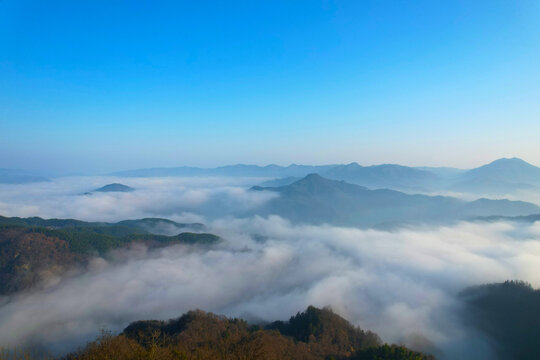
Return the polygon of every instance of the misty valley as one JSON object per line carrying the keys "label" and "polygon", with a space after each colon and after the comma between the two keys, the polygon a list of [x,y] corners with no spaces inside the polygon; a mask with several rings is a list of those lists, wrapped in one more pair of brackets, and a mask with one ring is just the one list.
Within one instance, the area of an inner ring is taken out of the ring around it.
{"label": "misty valley", "polygon": [[540,298],[538,265],[540,260],[540,169],[519,159],[501,159],[476,169],[414,168],[397,165],[254,166],[238,165],[215,168],[167,168],[125,171],[99,176],[68,176],[47,178],[19,171],[1,170],[0,182],[0,359],[457,359],[540,359]]}

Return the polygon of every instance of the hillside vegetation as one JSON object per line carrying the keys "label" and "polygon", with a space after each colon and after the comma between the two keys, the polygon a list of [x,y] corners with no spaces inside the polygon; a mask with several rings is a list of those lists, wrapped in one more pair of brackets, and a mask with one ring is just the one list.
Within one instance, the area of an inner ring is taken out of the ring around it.
{"label": "hillside vegetation", "polygon": [[401,346],[382,344],[376,334],[355,327],[329,309],[320,309],[310,306],[307,310],[294,316],[287,322],[276,322],[266,326],[251,326],[242,319],[231,319],[198,310],[189,312],[177,319],[166,321],[139,321],[131,324],[118,337],[105,333],[95,341],[90,343],[84,348],[66,357],[70,360],[141,359],[171,359],[200,360],[221,359],[225,360],[248,359],[274,360],[289,359],[320,360],[328,359],[373,360],[430,360],[435,358],[411,350]]}
{"label": "hillside vegetation", "polygon": [[31,218],[25,219],[0,217],[0,296],[23,290],[51,277],[60,275],[72,268],[86,266],[89,259],[95,256],[104,256],[111,250],[128,246],[133,243],[142,243],[151,248],[160,247],[177,244],[200,245],[210,245],[220,240],[216,235],[205,233],[183,232],[173,236],[154,234],[144,230],[143,225],[154,224],[159,219],[147,219],[122,222],[114,224],[104,223],[91,223],[68,219],[56,219],[46,220],[38,218]]}
{"label": "hillside vegetation", "polygon": [[474,326],[491,338],[498,354],[501,359],[514,359],[519,360],[540,359],[540,290],[534,290],[530,284],[520,281],[505,281],[507,282],[470,287],[460,294],[467,305],[465,317]]}

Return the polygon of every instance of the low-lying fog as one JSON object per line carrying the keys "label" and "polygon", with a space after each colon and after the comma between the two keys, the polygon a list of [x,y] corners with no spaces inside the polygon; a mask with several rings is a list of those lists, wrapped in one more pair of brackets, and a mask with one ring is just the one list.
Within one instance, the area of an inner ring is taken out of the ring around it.
{"label": "low-lying fog", "polygon": [[[113,221],[150,216],[160,216],[182,221],[203,221],[211,231],[225,240],[209,251],[178,246],[149,251],[140,246],[112,254],[108,260],[96,258],[88,272],[51,281],[50,287],[4,299],[0,309],[0,344],[42,343],[55,346],[56,351],[71,350],[94,338],[102,328],[120,332],[130,321],[145,319],[167,319],[196,308],[255,321],[285,319],[310,305],[329,306],[356,325],[376,332],[387,342],[401,343],[451,359],[492,359],[486,340],[463,325],[459,315],[460,303],[457,294],[467,286],[516,279],[528,281],[535,287],[540,286],[540,224],[462,222],[452,226],[406,228],[392,232],[325,226],[294,225],[276,216],[240,218],[225,215],[236,213],[237,208],[249,208],[268,200],[268,193],[249,193],[246,189],[255,179],[143,179],[65,178],[50,183],[0,186],[0,214],[7,216],[67,217],[85,220]],[[120,182],[138,189],[132,193],[79,195],[110,182]]]}
{"label": "low-lying fog", "polygon": [[[109,222],[146,217],[164,217],[181,222],[204,221],[201,215],[209,217],[219,217],[224,214],[233,215],[240,211],[244,211],[257,206],[272,198],[273,194],[266,192],[252,192],[247,190],[252,186],[266,180],[262,178],[224,178],[220,177],[198,178],[131,178],[127,179],[110,177],[64,177],[41,183],[10,185],[0,184],[0,215],[27,217],[34,216],[62,218],[72,218],[89,221],[105,221]],[[132,192],[96,192],[85,194],[110,183],[121,183],[136,189]]]}

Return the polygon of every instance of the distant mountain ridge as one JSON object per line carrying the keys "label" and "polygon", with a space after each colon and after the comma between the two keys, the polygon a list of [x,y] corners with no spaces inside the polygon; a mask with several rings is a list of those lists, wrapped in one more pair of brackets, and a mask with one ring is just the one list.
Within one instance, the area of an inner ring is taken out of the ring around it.
{"label": "distant mountain ridge", "polygon": [[433,186],[440,178],[431,172],[411,167],[392,164],[387,164],[368,166],[362,166],[357,163],[351,163],[347,165],[338,165],[318,174],[327,178],[337,180],[341,180],[371,188],[385,188],[415,190],[425,190]]}
{"label": "distant mountain ridge", "polygon": [[438,180],[438,176],[428,171],[405,166],[390,164],[367,166],[362,166],[357,163],[351,163],[346,165],[340,165],[336,164],[316,166],[294,164],[287,166],[269,165],[265,166],[249,165],[240,164],[213,168],[184,167],[168,168],[160,168],[131,170],[112,173],[111,175],[123,177],[195,176],[219,176],[242,177],[268,177],[276,179],[274,185],[289,183],[311,173],[316,173],[328,178],[338,180],[343,180],[353,183],[373,188],[391,188],[411,190],[425,190]]}
{"label": "distant mountain ridge", "polygon": [[508,216],[495,216],[479,217],[472,220],[478,221],[497,222],[501,221],[512,222],[533,223],[539,221],[540,221],[540,214],[531,214],[533,215],[519,216],[510,217]]}
{"label": "distant mountain ridge", "polygon": [[516,158],[501,158],[483,166],[468,171],[464,176],[470,178],[484,176],[490,176],[507,181],[517,181],[522,182],[533,181],[535,182],[540,181],[540,168],[528,163],[522,159]]}
{"label": "distant mountain ridge", "polygon": [[281,195],[271,200],[261,208],[254,210],[259,215],[266,215],[277,214],[294,222],[319,224],[326,223],[337,225],[369,227],[395,223],[423,223],[442,222],[467,219],[472,217],[497,215],[506,216],[515,216],[528,215],[540,212],[540,208],[534,204],[518,201],[481,199],[471,202],[467,202],[456,198],[441,196],[413,195],[386,189],[371,190],[367,188],[341,181],[327,179],[317,174],[311,174],[289,185],[277,187],[263,187],[259,186],[251,187],[252,191],[272,191]]}
{"label": "distant mountain ridge", "polygon": [[412,167],[393,164],[387,164],[364,166],[354,162],[349,164],[311,165],[300,165],[294,164],[287,166],[271,165],[263,166],[239,164],[212,168],[186,167],[143,169],[117,172],[111,175],[126,177],[191,176],[220,176],[253,177],[272,178],[261,184],[265,186],[279,186],[289,184],[311,173],[315,173],[329,179],[340,180],[374,189],[391,189],[410,192],[426,192],[451,191],[486,195],[491,194],[502,195],[528,189],[540,189],[540,168],[517,158],[502,158],[483,166],[468,170],[440,167]]}
{"label": "distant mountain ridge", "polygon": [[118,183],[111,183],[99,188],[94,190],[93,192],[131,192],[135,191],[135,189],[126,185]]}
{"label": "distant mountain ridge", "polygon": [[540,186],[540,168],[526,162],[517,158],[503,158],[494,161],[486,165],[470,170],[460,175],[455,184],[450,187],[451,190],[466,192],[500,193],[498,194],[510,193],[519,190],[531,189]]}
{"label": "distant mountain ridge", "polygon": [[288,185],[293,183],[301,179],[301,177],[289,176],[289,177],[274,179],[265,181],[259,184],[258,186],[265,187],[275,187]]}
{"label": "distant mountain ridge", "polygon": [[143,233],[150,233],[160,235],[167,235],[171,232],[158,231],[160,227],[169,226],[173,226],[179,229],[189,228],[193,231],[201,231],[205,230],[205,225],[198,223],[179,223],[168,219],[160,218],[146,218],[131,220],[125,220],[114,223],[106,222],[91,222],[73,219],[58,219],[54,218],[48,219],[44,219],[40,217],[30,217],[26,218],[14,217],[8,217],[0,216],[0,226],[15,226],[38,227],[42,227],[50,229],[64,229],[68,228],[87,229],[99,229],[99,233],[115,235],[122,235],[136,232]]}
{"label": "distant mountain ridge", "polygon": [[[540,168],[516,157],[512,158],[502,158],[485,165],[469,170],[444,167],[413,167],[394,164],[386,164],[363,166],[355,162],[349,164],[303,165],[294,164],[283,166],[272,164],[264,166],[240,164],[209,168],[184,166],[167,168],[154,168],[120,171],[108,174],[121,177],[195,177],[208,176],[270,178],[262,184],[268,186],[286,185],[311,173],[316,173],[329,179],[340,180],[374,189],[391,189],[410,192],[431,192],[450,191],[486,195],[506,195],[522,190],[540,190]],[[48,181],[49,179],[22,170],[0,169],[0,183],[19,184]],[[93,191],[106,192],[125,192],[135,190],[123,184],[113,183]]]}

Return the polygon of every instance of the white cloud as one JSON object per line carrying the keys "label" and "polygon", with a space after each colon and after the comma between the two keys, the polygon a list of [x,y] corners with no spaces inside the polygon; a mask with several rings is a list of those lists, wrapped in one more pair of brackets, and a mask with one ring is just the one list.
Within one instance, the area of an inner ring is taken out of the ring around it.
{"label": "white cloud", "polygon": [[[0,308],[0,343],[15,343],[25,340],[55,341],[72,347],[92,338],[102,326],[118,331],[134,320],[175,318],[187,310],[198,308],[228,315],[267,320],[285,319],[311,304],[318,306],[330,305],[338,312],[357,325],[377,332],[387,341],[413,345],[431,344],[445,352],[451,358],[464,358],[462,353],[456,354],[457,349],[466,345],[478,348],[483,343],[461,324],[456,314],[459,304],[456,295],[466,286],[512,279],[524,279],[540,287],[540,239],[537,225],[515,225],[503,223],[463,223],[450,227],[407,229],[397,232],[386,232],[327,226],[295,226],[278,217],[245,219],[221,219],[210,222],[211,231],[225,238],[225,243],[209,251],[197,251],[179,246],[151,251],[139,248],[127,252],[118,252],[114,260],[99,260],[88,273],[65,279],[48,289],[18,296]],[[478,354],[473,354],[475,359],[483,358]]]}
{"label": "white cloud", "polygon": [[[249,186],[261,182],[260,178],[130,178],[126,179],[109,177],[65,177],[46,183],[11,185],[0,184],[0,214],[6,216],[17,216],[26,217],[33,216],[65,218],[72,218],[91,221],[117,221],[132,218],[151,217],[186,218],[186,214],[196,215],[197,221],[201,221],[205,216],[213,217],[226,213],[233,215],[247,211],[252,208],[260,205],[277,195],[266,192],[252,192],[247,190]],[[126,193],[94,193],[88,196],[83,194],[112,182],[119,182],[135,188],[137,191]]]}
{"label": "white cloud", "polygon": [[[276,216],[245,218],[238,217],[278,195],[265,192],[251,192],[246,189],[262,179],[208,178],[149,178],[73,177],[56,179],[51,183],[16,185],[0,185],[0,214],[7,216],[33,216],[71,218],[94,221],[117,221],[131,218],[164,217],[180,222],[203,222],[226,241],[210,251],[197,251],[179,246],[151,251],[139,246],[112,254],[111,260],[95,259],[86,273],[75,273],[62,279],[51,279],[47,288],[5,299],[0,308],[0,344],[35,342],[55,343],[62,350],[71,349],[93,338],[102,326],[119,331],[131,321],[142,319],[168,319],[194,308],[258,320],[285,319],[312,304],[318,306],[329,305],[355,324],[378,333],[387,341],[420,346],[432,345],[442,349],[450,359],[462,359],[474,349],[485,349],[482,339],[462,326],[456,314],[459,304],[456,296],[465,286],[519,278],[540,287],[540,224],[478,223],[460,223],[454,226],[406,228],[393,232],[324,226],[298,226]],[[112,182],[120,182],[137,189],[131,193],[109,193],[81,194]],[[489,352],[473,353],[473,359],[490,358]],[[177,231],[163,228],[165,233]]]}

